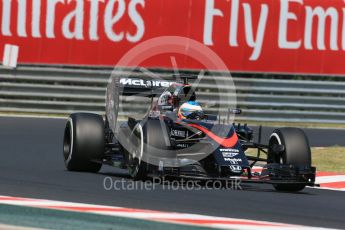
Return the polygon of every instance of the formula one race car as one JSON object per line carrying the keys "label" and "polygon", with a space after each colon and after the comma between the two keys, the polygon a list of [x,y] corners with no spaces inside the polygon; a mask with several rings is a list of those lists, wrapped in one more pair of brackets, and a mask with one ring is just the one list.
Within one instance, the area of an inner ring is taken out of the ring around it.
{"label": "formula one race car", "polygon": [[[103,164],[127,169],[134,180],[144,180],[149,177],[158,176],[169,176],[177,178],[200,179],[214,179],[228,181],[240,178],[242,183],[263,183],[272,184],[277,191],[299,191],[308,186],[315,186],[315,168],[311,166],[311,150],[306,136],[302,130],[297,128],[280,128],[275,130],[270,137],[267,146],[253,141],[253,130],[246,125],[224,124],[220,122],[217,114],[206,114],[197,100],[197,96],[195,90],[189,82],[197,77],[184,75],[174,82],[169,82],[128,78],[113,77],[107,88],[106,114],[105,119],[99,115],[87,113],[74,113],[69,118],[64,132],[63,152],[66,168],[71,171],[98,172]],[[119,108],[120,100],[123,95],[128,96],[137,95],[151,99],[151,107],[141,119],[134,118],[129,115],[124,121],[120,122]],[[253,169],[258,162],[262,167],[261,173]],[[240,109],[232,109],[231,114],[240,114]]]}

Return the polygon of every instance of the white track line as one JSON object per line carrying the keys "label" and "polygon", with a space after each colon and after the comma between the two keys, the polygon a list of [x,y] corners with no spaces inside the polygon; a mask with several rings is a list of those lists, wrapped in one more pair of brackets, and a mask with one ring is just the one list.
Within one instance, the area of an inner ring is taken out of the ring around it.
{"label": "white track line", "polygon": [[26,227],[16,226],[12,225],[8,225],[0,224],[0,230],[43,230],[42,228],[38,228]]}
{"label": "white track line", "polygon": [[335,175],[333,176],[325,176],[317,177],[316,179],[316,183],[321,183],[319,184],[326,183],[341,182],[345,182],[345,175]]}
{"label": "white track line", "polygon": [[328,190],[335,191],[345,191],[345,188],[338,188],[324,187],[313,187],[316,189]]}
{"label": "white track line", "polygon": [[5,196],[0,196],[0,204],[4,204],[40,208],[59,210],[71,211],[104,215],[130,218],[135,219],[140,219],[150,221],[162,222],[207,227],[223,229],[230,229],[241,230],[245,229],[250,230],[264,229],[265,230],[276,230],[285,229],[289,230],[296,229],[326,229],[324,228],[318,228],[298,225],[294,225],[264,221],[259,221],[244,219],[227,218],[194,214],[189,214],[169,212],[164,212],[148,210],[126,208],[87,204],[67,202],[55,201],[50,200],[30,199]]}

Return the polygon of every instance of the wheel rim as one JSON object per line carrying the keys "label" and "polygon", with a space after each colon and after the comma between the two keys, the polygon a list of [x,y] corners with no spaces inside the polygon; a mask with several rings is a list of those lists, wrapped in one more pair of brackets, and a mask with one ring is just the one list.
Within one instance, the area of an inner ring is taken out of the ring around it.
{"label": "wheel rim", "polygon": [[63,153],[66,164],[68,164],[72,157],[73,143],[73,125],[71,120],[70,119],[66,125],[64,136],[63,149]]}
{"label": "wheel rim", "polygon": [[131,138],[134,134],[136,137],[132,139],[136,142],[132,144],[135,146],[134,152],[129,154],[131,165],[131,174],[132,176],[136,176],[138,174],[142,160],[143,156],[143,130],[141,125],[139,124],[137,124],[133,130],[132,134],[131,132]]}
{"label": "wheel rim", "polygon": [[[274,163],[284,164],[284,161],[283,154],[280,153],[279,155],[273,152],[272,151],[269,155],[271,156],[271,159],[273,162]],[[269,146],[276,145],[281,145],[282,143],[280,138],[278,134],[277,133],[273,133],[270,137],[269,142]]]}

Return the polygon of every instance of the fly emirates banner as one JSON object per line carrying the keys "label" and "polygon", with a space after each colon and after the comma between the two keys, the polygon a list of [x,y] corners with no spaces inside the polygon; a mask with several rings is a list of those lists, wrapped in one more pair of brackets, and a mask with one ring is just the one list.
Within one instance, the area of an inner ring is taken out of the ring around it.
{"label": "fly emirates banner", "polygon": [[[78,65],[105,66],[113,66],[132,48],[154,38],[165,36],[178,36],[195,40],[209,48],[221,58],[229,70],[236,72],[267,72],[345,75],[345,0],[340,0],[0,0],[0,57],[3,53],[6,44],[19,46],[19,63]],[[149,58],[140,64],[146,67],[155,67],[172,68],[171,53]],[[202,64],[190,57],[183,57],[180,53],[175,60],[178,67],[184,69],[196,69],[203,68]],[[188,56],[188,45],[185,54]]]}

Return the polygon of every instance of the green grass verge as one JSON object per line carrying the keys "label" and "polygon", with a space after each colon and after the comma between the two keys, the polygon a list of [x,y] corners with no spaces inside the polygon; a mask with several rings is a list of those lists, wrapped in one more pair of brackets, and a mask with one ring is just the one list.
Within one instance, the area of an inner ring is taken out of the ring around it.
{"label": "green grass verge", "polygon": [[308,128],[322,128],[341,129],[345,129],[345,124],[322,123],[314,123],[294,122],[265,122],[251,121],[239,120],[235,120],[237,124],[238,122],[243,123],[248,123],[249,126],[257,126],[276,127],[289,127]]}
{"label": "green grass verge", "polygon": [[317,167],[317,170],[320,171],[330,172],[345,173],[345,147],[340,147],[334,146],[336,147],[318,148],[312,148],[312,161],[314,166]]}
{"label": "green grass verge", "polygon": [[[344,173],[345,175],[345,147],[341,147],[336,146],[332,147],[312,148],[312,163],[317,169],[317,171]],[[246,155],[256,156],[257,151],[254,149],[250,149],[246,151]],[[261,157],[265,157],[265,154],[262,153]]]}
{"label": "green grass verge", "polygon": [[54,117],[67,118],[68,116],[68,114],[61,114],[45,113],[36,113],[20,112],[0,112],[0,115],[3,116],[22,116],[43,117],[41,116],[48,117]]}

